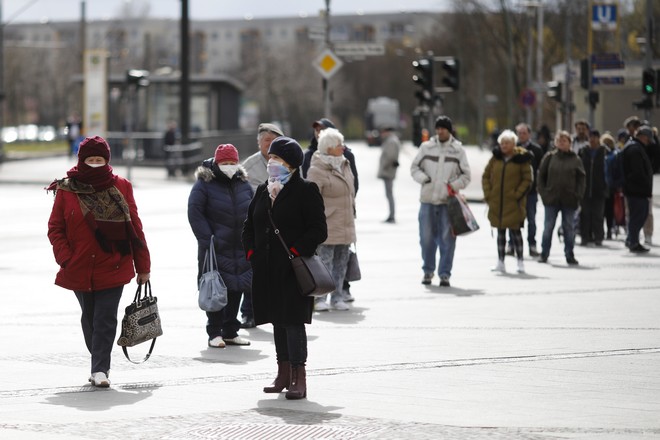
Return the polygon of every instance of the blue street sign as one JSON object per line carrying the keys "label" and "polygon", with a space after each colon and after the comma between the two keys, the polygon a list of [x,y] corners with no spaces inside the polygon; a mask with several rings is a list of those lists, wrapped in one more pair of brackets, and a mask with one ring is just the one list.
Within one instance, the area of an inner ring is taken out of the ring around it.
{"label": "blue street sign", "polygon": [[617,27],[617,4],[594,4],[592,8],[592,29],[598,31],[602,30],[607,31],[614,31]]}

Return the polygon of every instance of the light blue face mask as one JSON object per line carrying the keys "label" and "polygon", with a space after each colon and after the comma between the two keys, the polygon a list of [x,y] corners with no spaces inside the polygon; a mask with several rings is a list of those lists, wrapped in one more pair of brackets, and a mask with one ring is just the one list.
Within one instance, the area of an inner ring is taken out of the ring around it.
{"label": "light blue face mask", "polygon": [[273,182],[277,181],[282,184],[286,184],[289,180],[293,172],[286,167],[283,163],[279,161],[271,158],[268,162],[267,169],[269,177],[269,181]]}

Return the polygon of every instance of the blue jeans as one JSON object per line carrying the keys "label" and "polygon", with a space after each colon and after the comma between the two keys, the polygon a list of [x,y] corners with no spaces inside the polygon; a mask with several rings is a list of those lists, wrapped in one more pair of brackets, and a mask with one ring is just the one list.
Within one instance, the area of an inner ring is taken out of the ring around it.
{"label": "blue jeans", "polygon": [[435,205],[426,203],[422,203],[420,207],[418,218],[419,222],[420,241],[423,263],[423,268],[424,273],[433,273],[436,269],[436,255],[439,248],[440,254],[440,262],[438,268],[438,275],[441,277],[445,276],[450,278],[456,242],[456,237],[452,234],[447,207],[446,205]]}
{"label": "blue jeans", "polygon": [[554,229],[557,217],[560,212],[562,216],[562,225],[564,236],[564,253],[566,258],[574,258],[573,252],[575,241],[574,219],[577,208],[570,208],[559,205],[545,205],[545,221],[542,242],[542,248],[541,255],[546,258],[549,256]]}
{"label": "blue jeans", "polygon": [[536,246],[536,235],[537,229],[536,222],[536,218],[538,195],[536,191],[527,194],[526,212],[527,224],[527,240],[530,247]]}

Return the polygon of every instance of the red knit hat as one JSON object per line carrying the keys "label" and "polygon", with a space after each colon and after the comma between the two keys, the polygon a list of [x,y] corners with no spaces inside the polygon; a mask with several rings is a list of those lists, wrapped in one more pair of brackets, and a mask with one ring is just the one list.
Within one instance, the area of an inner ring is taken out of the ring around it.
{"label": "red knit hat", "polygon": [[78,154],[79,161],[82,162],[88,157],[97,156],[103,157],[107,164],[110,160],[110,148],[106,140],[99,136],[85,138],[80,144]]}
{"label": "red knit hat", "polygon": [[238,163],[239,157],[237,149],[231,144],[222,144],[217,147],[215,152],[214,159],[215,163],[218,164],[224,161],[230,161]]}

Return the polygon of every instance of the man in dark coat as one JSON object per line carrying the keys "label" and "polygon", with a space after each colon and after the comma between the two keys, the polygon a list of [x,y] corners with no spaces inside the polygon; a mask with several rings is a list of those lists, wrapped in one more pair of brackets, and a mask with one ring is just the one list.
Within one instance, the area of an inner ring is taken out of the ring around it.
{"label": "man in dark coat", "polygon": [[605,160],[608,150],[600,141],[600,133],[596,130],[591,130],[589,137],[589,145],[581,148],[578,155],[582,161],[586,176],[586,183],[585,192],[581,204],[580,220],[581,242],[583,246],[594,245],[601,246],[604,238],[604,224],[605,200],[608,194],[605,171]]}
{"label": "man in dark coat", "polygon": [[298,399],[306,397],[306,383],[305,364],[307,357],[307,341],[305,324],[311,324],[313,309],[313,298],[301,296],[287,251],[279,239],[283,239],[293,255],[310,256],[314,254],[318,246],[327,239],[327,229],[324,202],[317,185],[302,178],[299,169],[303,161],[303,153],[298,143],[290,138],[282,136],[275,139],[269,148],[268,181],[259,186],[250,204],[242,235],[244,249],[253,269],[252,295],[255,324],[273,323],[274,337],[278,366],[278,374],[273,384],[264,388],[264,392],[275,393],[287,388],[286,399]]}
{"label": "man in dark coat", "polygon": [[651,162],[646,152],[646,146],[653,141],[653,132],[649,126],[641,126],[638,130],[635,137],[628,141],[622,152],[624,181],[623,191],[627,201],[629,210],[628,233],[626,240],[626,245],[631,252],[638,253],[648,252],[649,248],[642,246],[639,241],[640,231],[647,218],[649,210],[648,198],[652,197],[653,173]]}
{"label": "man in dark coat", "polygon": [[[529,249],[529,255],[537,258],[539,254],[537,249],[536,234],[537,230],[536,221],[536,217],[538,198],[538,194],[536,188],[537,172],[544,154],[543,149],[536,143],[531,140],[531,129],[529,125],[525,123],[519,123],[516,127],[516,133],[518,137],[518,145],[524,148],[533,155],[532,166],[532,175],[533,179],[532,184],[527,195],[526,209],[527,231],[527,238]],[[510,241],[509,245],[511,253],[507,252],[508,255],[513,255],[513,248]]]}

